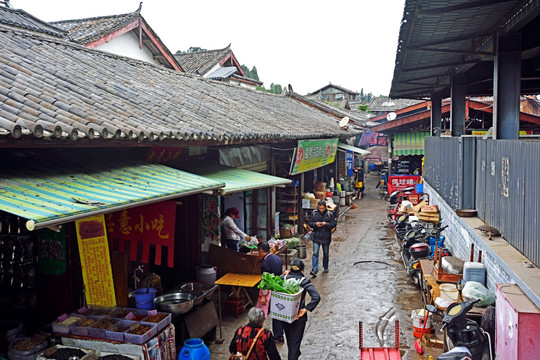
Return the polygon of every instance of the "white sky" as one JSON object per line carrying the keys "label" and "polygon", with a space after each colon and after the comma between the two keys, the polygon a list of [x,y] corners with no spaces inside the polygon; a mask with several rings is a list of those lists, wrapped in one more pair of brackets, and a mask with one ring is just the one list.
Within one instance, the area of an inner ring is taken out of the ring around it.
{"label": "white sky", "polygon": [[[388,95],[392,78],[400,24],[403,13],[404,0],[345,0],[341,1],[301,0],[235,0],[231,1],[215,0],[181,1],[175,0],[144,0],[141,14],[173,54],[178,50],[186,51],[192,45],[210,50],[224,48],[230,43],[239,62],[251,68],[256,65],[261,82],[269,89],[271,82],[283,85],[291,84],[294,91],[303,94],[317,90],[330,82],[357,91],[371,92],[375,95]],[[76,19],[133,12],[138,8],[140,0],[10,0],[13,8],[22,9],[45,21]]]}

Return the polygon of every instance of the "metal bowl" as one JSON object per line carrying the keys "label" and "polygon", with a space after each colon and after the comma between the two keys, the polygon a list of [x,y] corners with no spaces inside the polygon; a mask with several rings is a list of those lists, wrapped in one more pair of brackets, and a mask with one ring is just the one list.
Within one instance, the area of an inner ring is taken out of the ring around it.
{"label": "metal bowl", "polygon": [[158,309],[165,312],[169,312],[176,315],[185,313],[191,310],[194,304],[196,296],[193,294],[185,292],[177,292],[160,296],[154,299],[154,304],[156,307]]}
{"label": "metal bowl", "polygon": [[217,287],[217,285],[199,283],[189,282],[181,285],[180,288],[182,291],[191,292],[203,292],[204,294],[203,298],[208,298],[216,291]]}

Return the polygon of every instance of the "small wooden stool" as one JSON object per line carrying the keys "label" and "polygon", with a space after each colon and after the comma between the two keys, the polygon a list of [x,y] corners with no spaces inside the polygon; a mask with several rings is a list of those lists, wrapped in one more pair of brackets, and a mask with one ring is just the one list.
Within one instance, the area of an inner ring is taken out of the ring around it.
{"label": "small wooden stool", "polygon": [[234,313],[237,319],[240,316],[238,315],[244,311],[243,302],[245,301],[241,298],[235,297],[230,297],[224,300],[224,312],[230,311]]}

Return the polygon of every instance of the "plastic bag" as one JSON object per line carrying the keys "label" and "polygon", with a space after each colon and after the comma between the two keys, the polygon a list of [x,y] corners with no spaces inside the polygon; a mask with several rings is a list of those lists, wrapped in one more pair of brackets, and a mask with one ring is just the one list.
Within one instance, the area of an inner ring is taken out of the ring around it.
{"label": "plastic bag", "polygon": [[462,296],[464,300],[469,301],[473,301],[478,299],[482,299],[475,305],[480,306],[487,306],[495,304],[495,297],[485,286],[478,282],[474,281],[467,281],[462,291]]}

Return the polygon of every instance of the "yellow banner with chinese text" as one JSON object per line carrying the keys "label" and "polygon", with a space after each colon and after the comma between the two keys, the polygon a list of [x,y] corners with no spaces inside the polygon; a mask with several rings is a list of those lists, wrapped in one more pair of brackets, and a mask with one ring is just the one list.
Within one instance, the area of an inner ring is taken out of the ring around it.
{"label": "yellow banner with chinese text", "polygon": [[75,221],[78,244],[82,270],[86,301],[88,305],[109,306],[116,306],[115,292],[109,251],[104,215],[98,215]]}

